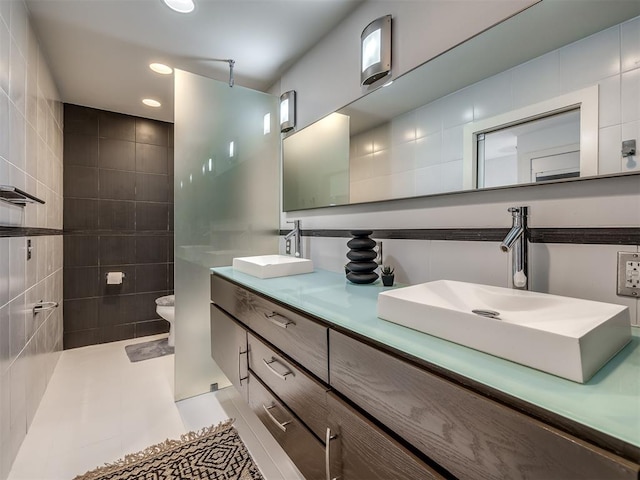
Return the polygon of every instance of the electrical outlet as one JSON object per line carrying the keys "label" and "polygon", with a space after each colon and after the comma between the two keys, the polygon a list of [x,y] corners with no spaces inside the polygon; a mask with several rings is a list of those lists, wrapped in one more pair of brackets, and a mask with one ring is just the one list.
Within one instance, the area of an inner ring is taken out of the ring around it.
{"label": "electrical outlet", "polygon": [[640,297],[640,254],[629,252],[618,252],[618,277],[617,294],[625,296]]}
{"label": "electrical outlet", "polygon": [[285,243],[285,254],[290,255],[291,255],[291,241],[289,238]]}
{"label": "electrical outlet", "polygon": [[632,262],[634,261],[626,261],[625,278],[625,287],[636,288],[640,288],[640,261]]}

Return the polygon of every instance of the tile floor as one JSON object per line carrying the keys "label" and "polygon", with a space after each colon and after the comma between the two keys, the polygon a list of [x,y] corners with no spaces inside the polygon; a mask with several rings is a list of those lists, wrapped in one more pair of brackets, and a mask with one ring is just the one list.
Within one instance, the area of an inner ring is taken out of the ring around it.
{"label": "tile floor", "polygon": [[8,480],[70,479],[88,470],[117,459],[169,438],[178,438],[182,433],[218,423],[229,418],[235,418],[235,426],[261,471],[267,480],[278,479],[295,480],[302,479],[301,475],[258,419],[243,402],[232,387],[178,402],[173,401],[174,355],[133,363],[129,362],[124,345],[161,338],[165,335],[144,338],[68,350],[63,352],[31,426],[11,470]]}

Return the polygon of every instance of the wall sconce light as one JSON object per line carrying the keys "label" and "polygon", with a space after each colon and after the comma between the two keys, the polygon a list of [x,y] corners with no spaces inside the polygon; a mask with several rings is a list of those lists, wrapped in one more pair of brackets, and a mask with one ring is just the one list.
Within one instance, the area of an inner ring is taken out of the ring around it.
{"label": "wall sconce light", "polygon": [[270,133],[271,129],[271,115],[270,113],[266,113],[263,118],[263,134],[266,135]]}
{"label": "wall sconce light", "polygon": [[296,122],[296,92],[292,90],[282,94],[280,98],[280,128],[283,133],[287,132],[295,128]]}
{"label": "wall sconce light", "polygon": [[369,85],[389,74],[391,67],[391,15],[386,15],[375,20],[368,25],[363,31],[361,35],[361,85]]}

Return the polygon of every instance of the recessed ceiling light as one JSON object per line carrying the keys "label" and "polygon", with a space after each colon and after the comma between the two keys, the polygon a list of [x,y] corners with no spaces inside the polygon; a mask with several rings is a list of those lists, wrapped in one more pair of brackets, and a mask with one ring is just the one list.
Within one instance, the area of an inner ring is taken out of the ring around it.
{"label": "recessed ceiling light", "polygon": [[189,13],[193,11],[195,7],[193,0],[164,0],[164,2],[168,7],[177,12],[182,13]]}
{"label": "recessed ceiling light", "polygon": [[146,98],[141,101],[146,105],[152,107],[160,107],[161,105],[162,104],[158,101],[153,99]]}
{"label": "recessed ceiling light", "polygon": [[151,70],[152,70],[157,73],[161,74],[166,75],[173,73],[173,69],[170,67],[164,64],[158,63],[151,63],[149,66]]}

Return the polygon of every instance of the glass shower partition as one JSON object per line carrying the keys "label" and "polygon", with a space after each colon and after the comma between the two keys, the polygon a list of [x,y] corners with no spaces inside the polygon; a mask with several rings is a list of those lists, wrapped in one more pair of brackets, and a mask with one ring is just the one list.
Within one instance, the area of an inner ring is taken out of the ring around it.
{"label": "glass shower partition", "polygon": [[230,88],[228,84],[176,69],[175,76],[175,157],[174,165],[175,281],[176,308],[175,331],[175,399],[179,400],[210,391],[212,384],[220,388],[230,384],[211,357],[210,344],[210,267],[231,265],[233,257],[277,253],[279,222],[279,182],[280,134],[277,122],[278,97],[238,86]]}

